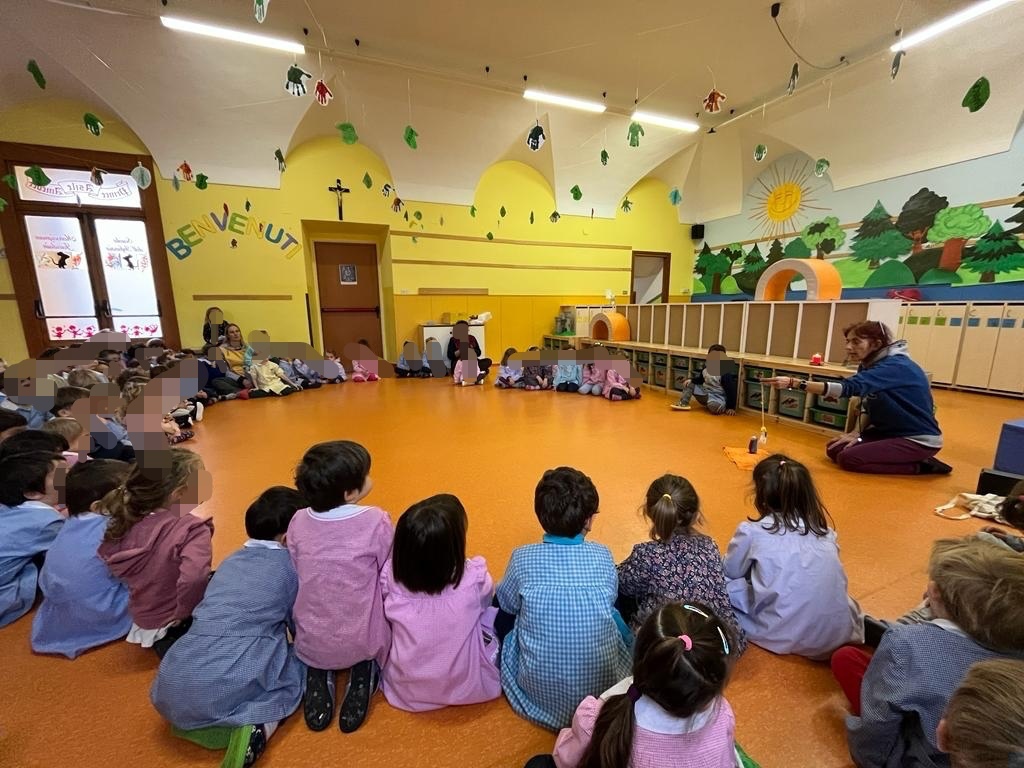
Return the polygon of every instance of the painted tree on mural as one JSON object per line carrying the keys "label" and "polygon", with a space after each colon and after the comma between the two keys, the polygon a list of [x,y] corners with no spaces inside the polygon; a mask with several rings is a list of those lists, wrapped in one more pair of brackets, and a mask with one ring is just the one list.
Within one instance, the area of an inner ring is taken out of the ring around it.
{"label": "painted tree on mural", "polygon": [[932,226],[927,232],[928,242],[944,244],[937,269],[947,272],[955,272],[961,265],[963,249],[969,239],[979,237],[987,231],[992,223],[979,206],[972,204],[947,208],[939,211]]}
{"label": "painted tree on mural", "polygon": [[882,260],[897,258],[910,250],[911,242],[895,226],[890,215],[879,200],[863,219],[856,233],[851,247],[855,261],[868,261],[868,267],[873,270],[878,268]]}
{"label": "painted tree on mural", "polygon": [[[757,273],[763,271],[766,267],[768,263],[762,255],[758,245],[755,243],[752,249],[746,255],[742,263],[742,272],[747,273]],[[779,251],[781,252],[781,243]]]}
{"label": "painted tree on mural", "polygon": [[1023,192],[1013,207],[1019,211],[1006,219],[1007,223],[1011,222],[1018,225],[1012,229],[1007,231],[1016,235],[1024,234],[1024,194]]}
{"label": "painted tree on mural", "polygon": [[801,232],[801,238],[807,246],[817,249],[817,259],[824,259],[826,255],[832,252],[843,244],[846,238],[846,233],[839,225],[838,217],[826,217],[810,224]]}
{"label": "painted tree on mural", "polygon": [[[734,262],[743,255],[741,247],[736,243],[725,247],[719,253],[715,254],[706,243],[701,251],[695,264],[695,271],[702,276],[702,281],[708,288],[710,293],[717,294],[722,293],[722,280],[730,274]],[[712,278],[709,285],[708,277]]]}
{"label": "painted tree on mural", "polygon": [[786,245],[784,249],[784,254],[785,258],[809,258],[811,255],[811,251],[806,242],[801,237],[797,237]]}
{"label": "painted tree on mural", "polygon": [[1024,268],[1024,249],[1016,235],[1005,231],[997,220],[986,233],[977,242],[969,255],[963,260],[963,268],[981,274],[980,283],[994,283],[996,273],[1004,273]]}
{"label": "painted tree on mural", "polygon": [[767,258],[767,264],[769,265],[773,264],[782,259],[785,258],[785,253],[781,241],[778,239],[774,239],[770,246]]}
{"label": "painted tree on mural", "polygon": [[912,253],[919,253],[923,248],[923,243],[929,230],[933,226],[937,214],[948,207],[948,201],[946,197],[941,197],[927,188],[922,188],[905,202],[895,224],[896,228],[906,237],[913,242]]}

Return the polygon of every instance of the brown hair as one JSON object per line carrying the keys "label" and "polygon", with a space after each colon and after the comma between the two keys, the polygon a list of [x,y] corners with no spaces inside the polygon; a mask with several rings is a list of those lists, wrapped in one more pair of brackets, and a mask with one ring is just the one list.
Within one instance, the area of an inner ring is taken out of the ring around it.
{"label": "brown hair", "polygon": [[60,435],[71,445],[83,434],[84,430],[82,426],[76,419],[68,417],[58,417],[44,423],[41,428],[43,432]]}
{"label": "brown hair", "polygon": [[84,388],[89,389],[102,381],[100,375],[95,371],[89,368],[77,368],[68,373],[68,383],[70,387]]}
{"label": "brown hair", "polygon": [[855,338],[860,339],[879,345],[861,363],[868,363],[874,359],[881,350],[892,344],[895,340],[891,331],[886,325],[878,321],[865,320],[845,327],[843,331],[844,339]]}
{"label": "brown hair", "polygon": [[946,729],[944,749],[948,751],[953,768],[1005,768],[1019,763],[1024,756],[1024,662],[1010,659],[993,659],[974,664],[949,701],[945,715]]}
{"label": "brown hair", "polygon": [[68,409],[77,401],[81,399],[87,399],[90,395],[90,390],[82,387],[67,386],[57,389],[54,395],[54,404],[50,412],[57,416],[61,410]]}
{"label": "brown hair", "polygon": [[1024,603],[1019,599],[1024,592],[1024,568],[1019,554],[1007,548],[976,537],[945,539],[934,542],[929,565],[929,578],[935,583],[950,619],[979,644],[996,651],[1015,652],[1024,647]]}
{"label": "brown hair", "polygon": [[999,508],[999,514],[1004,519],[1012,526],[1020,530],[1024,530],[1024,479],[1016,483]]}
{"label": "brown hair", "polygon": [[781,530],[799,532],[803,535],[812,534],[821,537],[827,536],[832,520],[818,493],[808,469],[801,463],[782,454],[775,454],[760,461],[754,468],[753,475],[755,490],[754,506],[759,516],[750,520],[756,522],[770,516],[774,520],[766,530],[773,532]]}
{"label": "brown hair", "polygon": [[690,482],[681,476],[670,474],[665,474],[653,482],[647,490],[643,511],[651,521],[650,537],[656,541],[666,541],[676,534],[689,535],[696,523],[702,522],[698,495]]}
{"label": "brown hair", "polygon": [[730,672],[732,640],[726,628],[710,608],[697,604],[668,603],[649,616],[637,633],[633,666],[633,683],[629,693],[610,697],[603,705],[595,723],[591,740],[578,768],[620,768],[630,763],[635,727],[634,696],[646,696],[675,718],[685,718],[707,709],[722,692]]}
{"label": "brown hair", "polygon": [[505,350],[500,364],[507,367],[509,358],[513,355],[517,353],[516,347],[510,347]]}
{"label": "brown hair", "polygon": [[161,466],[145,468],[139,464],[135,464],[124,483],[103,497],[101,507],[110,517],[105,536],[106,541],[115,541],[124,537],[133,526],[153,511],[166,506],[174,492],[185,485],[192,473],[204,467],[199,455],[183,448],[169,448],[167,462],[159,462]]}

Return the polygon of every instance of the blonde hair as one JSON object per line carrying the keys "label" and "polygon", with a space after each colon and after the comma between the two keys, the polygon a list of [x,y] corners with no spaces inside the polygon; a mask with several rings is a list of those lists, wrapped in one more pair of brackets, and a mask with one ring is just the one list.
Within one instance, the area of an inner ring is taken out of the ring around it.
{"label": "blonde hair", "polygon": [[186,485],[190,476],[196,471],[203,468],[201,457],[189,450],[180,448],[170,448],[167,453],[167,460],[159,462],[159,466],[145,468],[139,464],[134,464],[124,483],[103,497],[99,506],[110,516],[105,535],[106,541],[115,541],[124,537],[134,525],[155,510],[166,506],[174,492]]}
{"label": "blonde hair", "polygon": [[1015,652],[1024,647],[1024,602],[1019,598],[1024,592],[1024,567],[1019,554],[1003,546],[974,537],[962,539],[943,539],[934,543],[929,566],[929,577],[936,585],[950,619],[979,644],[996,651]]}
{"label": "blonde hair", "polygon": [[97,384],[102,382],[102,379],[96,371],[88,368],[76,368],[68,374],[68,386],[90,389]]}
{"label": "blonde hair", "polygon": [[68,417],[58,417],[46,422],[42,425],[41,431],[46,433],[59,435],[65,439],[70,447],[74,445],[75,441],[79,439],[84,431],[83,427],[76,419]]}
{"label": "blonde hair", "polygon": [[945,747],[955,768],[1005,768],[1016,763],[1010,760],[1024,758],[1024,662],[1006,659],[994,659],[974,664],[949,702],[945,713],[946,729]]}

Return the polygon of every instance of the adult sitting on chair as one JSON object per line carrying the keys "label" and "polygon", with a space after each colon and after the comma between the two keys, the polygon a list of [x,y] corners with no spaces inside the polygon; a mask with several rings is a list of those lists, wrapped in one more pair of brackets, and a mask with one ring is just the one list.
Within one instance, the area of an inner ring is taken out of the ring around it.
{"label": "adult sitting on chair", "polygon": [[475,383],[479,384],[485,379],[492,362],[490,358],[483,358],[480,346],[476,338],[469,333],[469,322],[460,319],[453,328],[453,335],[449,342],[447,350],[447,358],[449,362],[449,369],[454,372],[456,360],[460,359],[465,361],[469,359],[469,351],[471,350],[475,353],[478,372]]}
{"label": "adult sitting on chair", "polygon": [[934,458],[942,446],[942,435],[934,414],[934,405],[929,382],[924,372],[908,355],[906,341],[894,340],[890,330],[881,322],[865,321],[844,328],[848,360],[859,362],[857,373],[839,382],[815,382],[783,376],[765,380],[777,389],[793,389],[834,398],[855,396],[861,399],[860,413],[852,431],[831,440],[827,447],[827,455],[844,470],[875,474],[948,474],[952,467]]}

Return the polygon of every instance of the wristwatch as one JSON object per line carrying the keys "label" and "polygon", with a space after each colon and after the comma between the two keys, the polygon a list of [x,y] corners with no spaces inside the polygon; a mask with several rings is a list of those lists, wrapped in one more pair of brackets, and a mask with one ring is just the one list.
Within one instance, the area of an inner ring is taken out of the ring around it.
{"label": "wristwatch", "polygon": [[798,385],[798,388],[800,391],[807,392],[808,380],[801,380]]}

